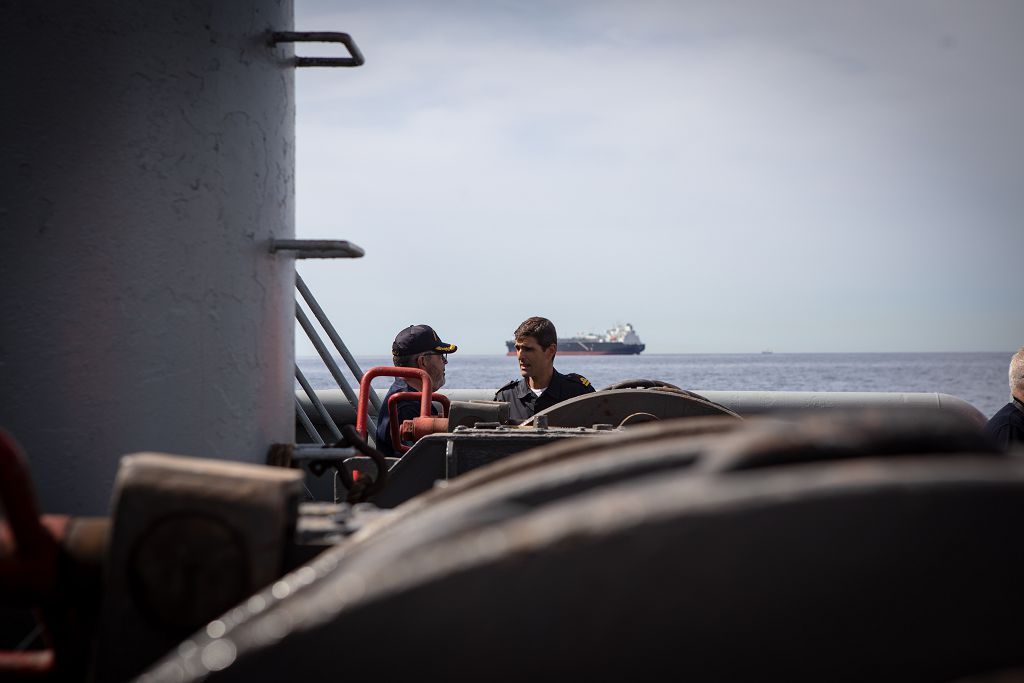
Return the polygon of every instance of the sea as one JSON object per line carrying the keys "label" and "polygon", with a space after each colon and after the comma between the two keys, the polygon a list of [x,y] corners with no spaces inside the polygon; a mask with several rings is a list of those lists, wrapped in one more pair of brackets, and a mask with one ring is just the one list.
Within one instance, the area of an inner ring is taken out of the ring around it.
{"label": "sea", "polygon": [[[692,391],[709,390],[734,391],[741,390],[857,392],[921,392],[950,394],[968,402],[989,418],[1009,401],[1008,368],[1013,351],[1005,352],[917,353],[812,353],[700,354],[643,354],[632,356],[565,356],[556,358],[555,367],[562,373],[574,372],[584,376],[598,389],[623,380],[638,379],[660,380]],[[449,355],[445,389],[496,389],[519,377],[515,358],[504,355],[479,355],[457,353]],[[338,388],[320,357],[298,358],[298,364],[314,389]],[[391,356],[355,356],[362,371],[371,367],[391,364]],[[372,386],[383,389],[390,385],[390,379],[378,378]],[[356,384],[346,372],[349,383]]]}

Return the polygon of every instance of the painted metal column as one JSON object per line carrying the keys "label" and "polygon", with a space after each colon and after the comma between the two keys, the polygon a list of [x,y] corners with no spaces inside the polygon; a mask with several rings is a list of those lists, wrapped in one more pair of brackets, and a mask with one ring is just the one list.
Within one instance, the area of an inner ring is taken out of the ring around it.
{"label": "painted metal column", "polygon": [[291,0],[122,2],[84,3],[58,0],[44,3],[0,2],[0,20],[8,27],[0,63],[2,139],[0,153],[0,422],[25,448],[44,511],[77,514],[105,514],[120,456],[146,450],[264,463],[270,443],[294,441],[293,345],[294,260],[270,252],[270,240],[294,238],[294,52],[291,44],[270,45],[269,33],[294,28]]}

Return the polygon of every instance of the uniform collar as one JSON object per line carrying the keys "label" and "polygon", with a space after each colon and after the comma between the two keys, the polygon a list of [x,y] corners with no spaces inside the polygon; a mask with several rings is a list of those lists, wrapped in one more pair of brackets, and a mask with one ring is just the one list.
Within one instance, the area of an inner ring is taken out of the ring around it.
{"label": "uniform collar", "polygon": [[1024,413],[1024,403],[1019,399],[1015,397],[1011,397],[1011,402],[1018,411]]}
{"label": "uniform collar", "polygon": [[[544,391],[542,395],[548,395],[556,397],[560,397],[562,394],[561,388],[562,384],[561,380],[563,376],[558,371],[552,368],[552,376],[548,386]],[[530,395],[534,395],[527,378],[523,377],[518,383],[517,394],[519,398],[524,398]]]}
{"label": "uniform collar", "polygon": [[515,391],[516,397],[520,399],[526,398],[529,396],[534,396],[533,392],[529,385],[528,378],[522,377],[517,384]]}

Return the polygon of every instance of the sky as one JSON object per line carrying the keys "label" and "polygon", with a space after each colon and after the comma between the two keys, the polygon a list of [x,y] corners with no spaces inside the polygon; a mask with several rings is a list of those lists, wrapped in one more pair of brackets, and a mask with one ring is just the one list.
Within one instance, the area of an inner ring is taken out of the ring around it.
{"label": "sky", "polygon": [[[295,0],[296,31],[347,31],[367,59],[356,69],[298,69],[296,79],[296,230],[298,238],[350,240],[367,252],[362,259],[297,262],[301,274],[355,355],[387,355],[395,333],[410,324],[427,323],[466,353],[500,353],[520,322],[533,314],[550,318],[562,337],[631,322],[651,353],[1014,351],[1024,343],[1024,4],[1015,0],[821,2],[817,0],[436,2],[431,0],[347,2]],[[341,54],[341,50],[299,44],[297,55]],[[297,336],[296,354],[313,355],[309,342]]]}

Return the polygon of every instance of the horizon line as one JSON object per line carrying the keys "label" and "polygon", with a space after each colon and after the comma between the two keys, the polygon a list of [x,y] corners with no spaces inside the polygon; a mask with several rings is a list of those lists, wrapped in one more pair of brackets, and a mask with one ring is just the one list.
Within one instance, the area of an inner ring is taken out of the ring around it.
{"label": "horizon line", "polygon": [[[1012,355],[1017,351],[1013,350],[973,350],[967,351],[961,350],[899,351],[687,351],[665,352],[645,352],[641,354],[591,354],[587,358],[608,357],[627,358],[631,357],[648,356],[685,355],[839,355],[862,354],[987,354],[1006,353]],[[456,352],[450,355],[461,357],[474,356],[479,357],[508,357],[507,352]],[[350,351],[354,356],[390,356],[391,354],[375,352],[377,353],[354,352]],[[319,355],[303,355],[295,354],[295,358],[320,359]],[[337,358],[341,356],[331,356]]]}

